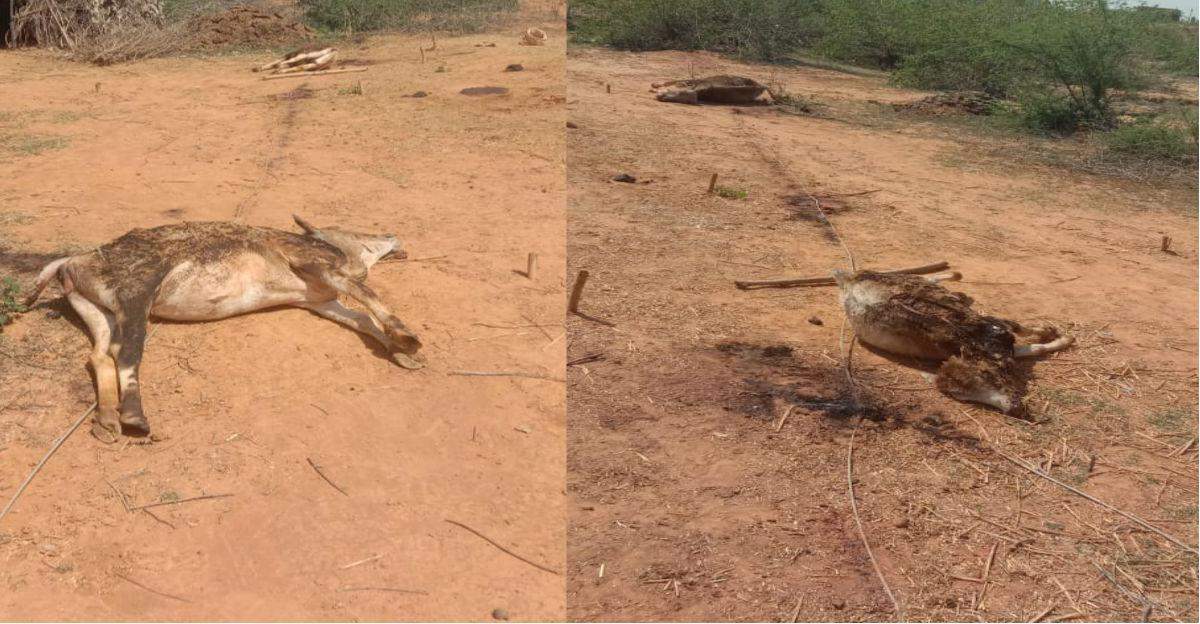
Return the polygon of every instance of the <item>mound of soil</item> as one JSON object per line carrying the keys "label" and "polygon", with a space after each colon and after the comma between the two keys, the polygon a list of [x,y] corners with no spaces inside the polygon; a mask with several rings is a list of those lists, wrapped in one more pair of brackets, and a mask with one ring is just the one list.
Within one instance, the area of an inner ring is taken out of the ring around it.
{"label": "mound of soil", "polygon": [[961,91],[937,94],[913,102],[893,105],[895,109],[932,114],[958,114],[989,115],[993,112],[998,101],[993,97],[983,92],[971,91]]}
{"label": "mound of soil", "polygon": [[315,32],[296,18],[279,9],[270,10],[244,5],[239,5],[222,12],[195,18],[190,26],[196,46],[210,48],[254,44],[274,44],[312,38]]}

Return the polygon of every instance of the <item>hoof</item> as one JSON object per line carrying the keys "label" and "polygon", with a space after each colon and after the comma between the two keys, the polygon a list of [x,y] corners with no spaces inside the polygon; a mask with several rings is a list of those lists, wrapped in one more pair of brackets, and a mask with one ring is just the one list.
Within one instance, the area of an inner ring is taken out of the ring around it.
{"label": "hoof", "polygon": [[106,444],[115,444],[120,438],[120,433],[113,430],[98,421],[93,421],[91,428],[91,434],[98,440]]}
{"label": "hoof", "polygon": [[133,437],[145,437],[150,435],[150,426],[144,416],[139,414],[135,416],[127,416],[123,415],[120,419],[122,434]]}
{"label": "hoof", "polygon": [[391,354],[393,360],[397,365],[410,370],[416,370],[423,369],[426,365],[424,357],[416,354],[410,355],[403,353],[397,352]]}

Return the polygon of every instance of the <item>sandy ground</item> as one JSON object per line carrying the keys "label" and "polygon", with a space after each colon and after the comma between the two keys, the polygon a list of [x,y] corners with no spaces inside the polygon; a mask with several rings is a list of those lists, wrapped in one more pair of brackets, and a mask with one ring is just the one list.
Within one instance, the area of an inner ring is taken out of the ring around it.
{"label": "sandy ground", "polygon": [[[840,311],[832,288],[736,291],[733,279],[820,275],[846,264],[845,253],[814,214],[809,194],[816,194],[861,267],[896,268],[949,259],[980,309],[1015,319],[1050,322],[1078,337],[1077,347],[1035,364],[1027,398],[1032,423],[955,402],[938,394],[913,370],[861,348],[854,352],[855,376],[870,414],[854,436],[853,480],[863,529],[905,618],[942,620],[1131,619],[1196,620],[1196,555],[1006,461],[1003,451],[1195,545],[1196,527],[1196,402],[1197,234],[1195,187],[1147,184],[1086,174],[1025,159],[1033,140],[984,132],[969,123],[899,113],[886,106],[926,95],[891,88],[879,79],[808,68],[773,69],[680,52],[633,54],[584,48],[572,50],[568,61],[568,205],[569,275],[586,268],[592,274],[580,310],[615,326],[571,316],[568,360],[599,353],[603,360],[568,367],[569,615],[576,620],[886,620],[896,617],[857,532],[847,492],[847,452],[857,421],[839,365]],[[732,72],[776,81],[819,104],[812,115],[793,115],[766,108],[658,104],[647,91],[652,82],[685,77]],[[712,172],[723,186],[743,200],[705,194]],[[1175,255],[1159,251],[1162,235],[1173,236]],[[635,184],[611,181],[620,172],[637,177]]]}
{"label": "sandy ground", "polygon": [[[317,224],[397,233],[412,260],[376,266],[369,282],[426,344],[429,368],[415,373],[391,365],[353,332],[301,310],[270,311],[213,323],[154,325],[141,373],[148,416],[159,443],[103,446],[82,430],[67,441],[0,526],[0,618],[21,620],[488,619],[501,608],[513,619],[562,619],[564,578],[521,562],[446,520],[464,523],[524,557],[559,571],[564,567],[563,203],[564,39],[561,23],[546,23],[551,42],[543,47],[518,46],[522,23],[487,34],[443,39],[419,62],[427,37],[374,36],[341,52],[370,68],[363,73],[264,82],[247,70],[266,54],[164,59],[100,69],[62,61],[42,52],[0,52],[0,272],[26,286],[44,261],[100,244],[131,229],[189,220],[233,220],[288,229],[294,212]],[[0,334],[0,498],[6,501],[51,443],[94,399],[85,363],[90,342],[55,291]],[[459,370],[534,372],[552,379],[450,376]],[[232,495],[128,513],[123,508],[204,495]],[[475,86],[506,86],[508,94],[470,97],[458,91]],[[533,281],[519,274],[530,251],[541,256]],[[317,476],[311,459],[346,495]],[[523,63],[524,72],[502,72],[509,63]]]}

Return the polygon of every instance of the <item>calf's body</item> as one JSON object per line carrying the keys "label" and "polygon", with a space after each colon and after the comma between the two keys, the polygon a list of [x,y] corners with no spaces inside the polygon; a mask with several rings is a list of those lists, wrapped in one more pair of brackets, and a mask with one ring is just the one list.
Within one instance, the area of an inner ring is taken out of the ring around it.
{"label": "calf's body", "polygon": [[[315,228],[297,216],[303,234],[226,222],[186,223],[132,231],[91,252],[54,261],[43,270],[28,304],[32,304],[48,282],[57,277],[70,303],[88,327],[94,346],[90,362],[96,379],[98,409],[92,432],[103,441],[114,442],[122,432],[141,436],[150,433],[140,395],[138,372],[150,317],[181,321],[208,321],[278,306],[299,306],[373,337],[405,368],[420,368],[414,357],[421,345],[416,336],[385,307],[365,282],[368,269],[383,256],[400,252],[395,236],[361,234],[333,228]],[[368,310],[366,314],[343,306],[338,299],[341,294],[357,301]]]}

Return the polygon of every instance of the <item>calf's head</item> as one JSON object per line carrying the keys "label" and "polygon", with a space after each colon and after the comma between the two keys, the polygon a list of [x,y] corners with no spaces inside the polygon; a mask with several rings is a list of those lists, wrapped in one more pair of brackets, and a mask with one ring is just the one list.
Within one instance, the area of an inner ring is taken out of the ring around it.
{"label": "calf's head", "polygon": [[398,239],[392,234],[379,235],[354,232],[335,227],[317,228],[300,217],[294,215],[295,222],[310,236],[338,248],[349,258],[361,262],[364,269],[368,269],[381,259],[390,256],[403,259],[408,256],[400,247]]}

